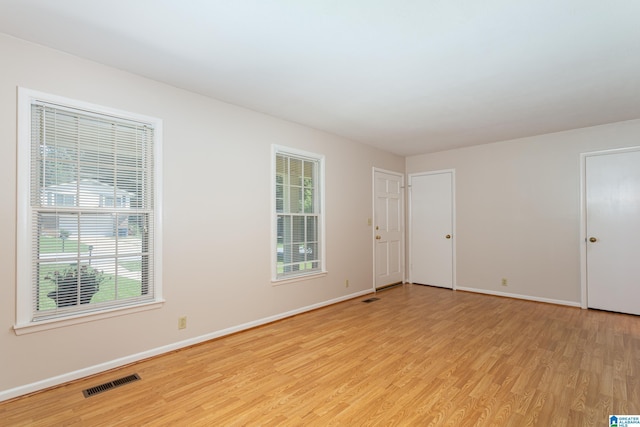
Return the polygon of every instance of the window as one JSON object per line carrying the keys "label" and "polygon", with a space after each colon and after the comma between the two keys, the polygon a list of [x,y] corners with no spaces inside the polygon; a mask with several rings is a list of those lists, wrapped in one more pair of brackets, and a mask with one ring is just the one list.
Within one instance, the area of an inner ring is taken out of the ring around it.
{"label": "window", "polygon": [[324,272],[323,229],[323,195],[322,191],[323,167],[323,157],[315,154],[274,146],[275,177],[274,188],[274,248],[275,252],[274,277],[275,281],[301,276]]}
{"label": "window", "polygon": [[21,88],[19,92],[19,147],[18,313],[16,330],[24,326],[155,303],[160,301],[160,211],[160,120],[131,114],[39,93]]}
{"label": "window", "polygon": [[73,194],[56,194],[55,197],[55,201],[54,206],[75,206],[75,195]]}

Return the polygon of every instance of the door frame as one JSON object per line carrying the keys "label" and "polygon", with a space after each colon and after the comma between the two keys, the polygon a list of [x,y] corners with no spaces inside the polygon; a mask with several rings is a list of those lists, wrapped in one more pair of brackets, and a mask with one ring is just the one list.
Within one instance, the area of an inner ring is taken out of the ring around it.
{"label": "door frame", "polygon": [[406,239],[405,214],[406,214],[405,203],[405,194],[406,190],[405,181],[405,174],[395,171],[393,171],[376,167],[372,167],[372,216],[369,225],[371,229],[372,259],[373,275],[372,286],[373,292],[377,292],[376,283],[376,250],[375,237],[376,231],[374,225],[376,222],[376,172],[384,173],[396,176],[401,179],[401,196],[400,205],[401,209],[400,218],[402,231],[401,236],[401,257],[402,279],[402,283],[405,283],[406,279],[406,249],[405,251]]}
{"label": "door frame", "polygon": [[[437,175],[437,174],[450,173],[451,175],[451,185],[452,215],[451,219],[452,223],[452,290],[457,290],[456,261],[456,243],[457,239],[456,224],[456,194],[455,190],[456,186],[456,180],[455,169],[444,169],[440,170],[412,173],[408,175],[408,216],[407,239],[408,262],[411,266],[413,254],[411,252],[411,240],[412,232],[411,228],[413,223],[412,212],[412,197],[411,186],[412,178],[416,176]],[[413,283],[413,279],[410,275],[409,279],[410,283]],[[407,270],[407,266],[405,266],[405,270]]]}
{"label": "door frame", "polygon": [[586,162],[588,157],[590,157],[629,152],[640,151],[640,146],[629,147],[603,150],[581,153],[580,156],[580,234],[579,238],[580,252],[580,266],[581,298],[580,305],[582,309],[588,309],[587,260],[587,227],[586,172]]}

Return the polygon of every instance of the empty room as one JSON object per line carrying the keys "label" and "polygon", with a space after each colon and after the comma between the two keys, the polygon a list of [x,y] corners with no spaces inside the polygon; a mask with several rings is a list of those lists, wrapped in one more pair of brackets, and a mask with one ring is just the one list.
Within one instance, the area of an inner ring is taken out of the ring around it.
{"label": "empty room", "polygon": [[634,425],[640,418],[640,29],[638,1],[334,1],[0,0],[0,269],[0,426],[261,425],[571,426]]}

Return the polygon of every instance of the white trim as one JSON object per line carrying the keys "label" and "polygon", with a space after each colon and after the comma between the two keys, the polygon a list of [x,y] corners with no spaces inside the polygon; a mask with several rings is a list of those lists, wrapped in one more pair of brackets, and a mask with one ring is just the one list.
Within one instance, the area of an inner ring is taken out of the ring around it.
{"label": "white trim", "polygon": [[319,271],[312,273],[304,273],[299,275],[291,276],[280,279],[273,279],[271,282],[274,286],[310,280],[326,276],[329,273],[326,271]]}
{"label": "white trim", "polygon": [[[270,247],[269,251],[271,255],[271,283],[274,285],[280,285],[318,277],[327,274],[326,243],[326,225],[325,186],[325,156],[320,154],[310,152],[276,144],[272,144],[271,149],[271,166],[269,182],[271,187],[270,193],[271,219],[271,232]],[[276,196],[276,156],[278,153],[287,154],[312,161],[318,162],[318,166],[319,182],[318,181],[320,210],[319,214],[320,226],[319,234],[320,260],[321,266],[319,271],[314,271],[310,273],[303,273],[294,276],[278,277],[277,272],[277,229]]]}
{"label": "white trim", "polygon": [[581,299],[580,306],[584,309],[588,309],[587,262],[586,244],[587,238],[587,228],[586,171],[586,161],[588,157],[598,156],[628,152],[640,151],[640,145],[633,147],[629,147],[581,153],[580,156],[580,233],[579,241],[580,261],[580,269]]}
{"label": "white trim", "polygon": [[5,390],[0,392],[0,402],[55,386],[92,375],[123,366],[180,349],[263,325],[310,311],[365,295],[371,294],[371,290],[365,290],[278,314],[216,331],[186,340],[170,344],[95,365],[32,383]]}
{"label": "white trim", "polygon": [[[80,313],[61,318],[35,322],[32,321],[31,291],[32,287],[31,276],[32,245],[33,239],[30,221],[32,217],[30,176],[31,172],[31,104],[36,103],[48,103],[82,110],[94,114],[104,115],[147,124],[154,128],[154,204],[153,208],[154,222],[154,299],[137,305],[139,307],[162,304],[162,291],[162,184],[162,135],[163,131],[161,119],[37,91],[22,87],[17,87],[17,108],[18,118],[17,141],[17,223],[16,246],[17,266],[16,279],[16,316],[14,330],[17,335],[57,327],[52,325],[56,322],[60,322],[60,327],[72,324],[82,323],[82,317],[88,321],[103,318],[95,313]],[[132,306],[124,308],[116,307],[102,311],[109,318],[112,311],[127,312]]]}
{"label": "white trim", "polygon": [[162,122],[160,119],[150,116],[140,114],[118,109],[60,96],[38,91],[22,87],[18,87],[18,92],[19,102],[27,102],[27,106],[30,106],[32,102],[41,102],[59,105],[63,107],[71,107],[95,114],[106,115],[130,121],[135,121],[144,123],[155,126]]}
{"label": "white trim", "polygon": [[16,320],[16,325],[31,323],[32,312],[31,301],[31,292],[32,288],[31,277],[32,244],[33,240],[32,231],[29,218],[32,218],[30,199],[31,191],[30,179],[31,171],[31,128],[30,121],[31,115],[30,111],[31,101],[36,94],[26,89],[18,87],[18,102],[17,111],[18,117],[17,140],[17,204],[16,213],[17,219],[16,242]]}
{"label": "white trim", "polygon": [[13,329],[16,335],[21,335],[75,325],[86,322],[110,318],[160,308],[162,307],[165,301],[157,298],[156,300],[122,307],[117,307],[105,309],[93,312],[75,314],[62,318],[58,318],[29,323],[22,325],[14,325]]}
{"label": "white trim", "polygon": [[376,252],[375,238],[376,232],[375,228],[376,220],[376,196],[375,192],[376,188],[376,173],[379,172],[400,177],[401,181],[401,198],[400,205],[402,211],[400,217],[402,231],[401,236],[401,256],[402,282],[405,283],[406,279],[406,254],[405,248],[406,242],[405,237],[406,233],[405,220],[405,194],[406,190],[405,185],[405,174],[400,172],[374,167],[372,169],[372,216],[371,239],[372,250],[373,270],[373,279],[372,288],[374,292],[377,292],[376,283]]}
{"label": "white trim", "polygon": [[164,208],[163,201],[163,151],[163,121],[160,119],[155,119],[154,126],[154,186],[154,203],[153,208],[154,222],[154,240],[153,244],[154,252],[153,256],[154,260],[153,266],[154,276],[153,280],[155,301],[160,302],[164,301],[163,296],[163,215]]}
{"label": "white trim", "polygon": [[457,255],[456,247],[457,237],[456,225],[457,221],[456,212],[456,173],[455,169],[444,169],[442,170],[412,173],[408,175],[408,184],[407,188],[408,194],[408,217],[407,240],[407,246],[409,266],[409,282],[413,283],[411,275],[411,269],[412,257],[411,248],[412,204],[412,193],[411,195],[412,178],[418,176],[422,176],[442,174],[446,173],[451,174],[451,192],[452,202],[451,201],[452,216],[452,289],[457,290],[457,269],[456,265]]}
{"label": "white trim", "polygon": [[566,306],[576,307],[580,307],[580,303],[571,301],[559,300],[532,296],[519,294],[515,294],[496,291],[475,288],[465,287],[458,287],[457,290],[490,295],[511,298],[515,299],[539,302],[547,303]]}
{"label": "white trim", "polygon": [[580,228],[578,245],[579,243],[580,265],[580,284],[581,294],[580,305],[582,309],[588,309],[587,280],[587,267],[586,262],[587,258],[586,251],[586,182],[586,153],[580,153],[580,160],[579,168],[580,172],[580,192],[579,196],[580,202]]}

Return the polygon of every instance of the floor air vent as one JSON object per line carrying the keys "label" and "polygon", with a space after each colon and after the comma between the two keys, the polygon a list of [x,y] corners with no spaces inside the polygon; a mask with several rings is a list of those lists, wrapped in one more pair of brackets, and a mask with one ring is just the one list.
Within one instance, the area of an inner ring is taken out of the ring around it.
{"label": "floor air vent", "polygon": [[86,398],[106,391],[141,379],[138,374],[134,374],[126,377],[121,378],[84,390],[83,389],[83,394]]}
{"label": "floor air vent", "polygon": [[362,302],[366,303],[370,303],[376,301],[380,300],[378,299],[380,298],[373,297],[371,298],[369,298],[362,301]]}

